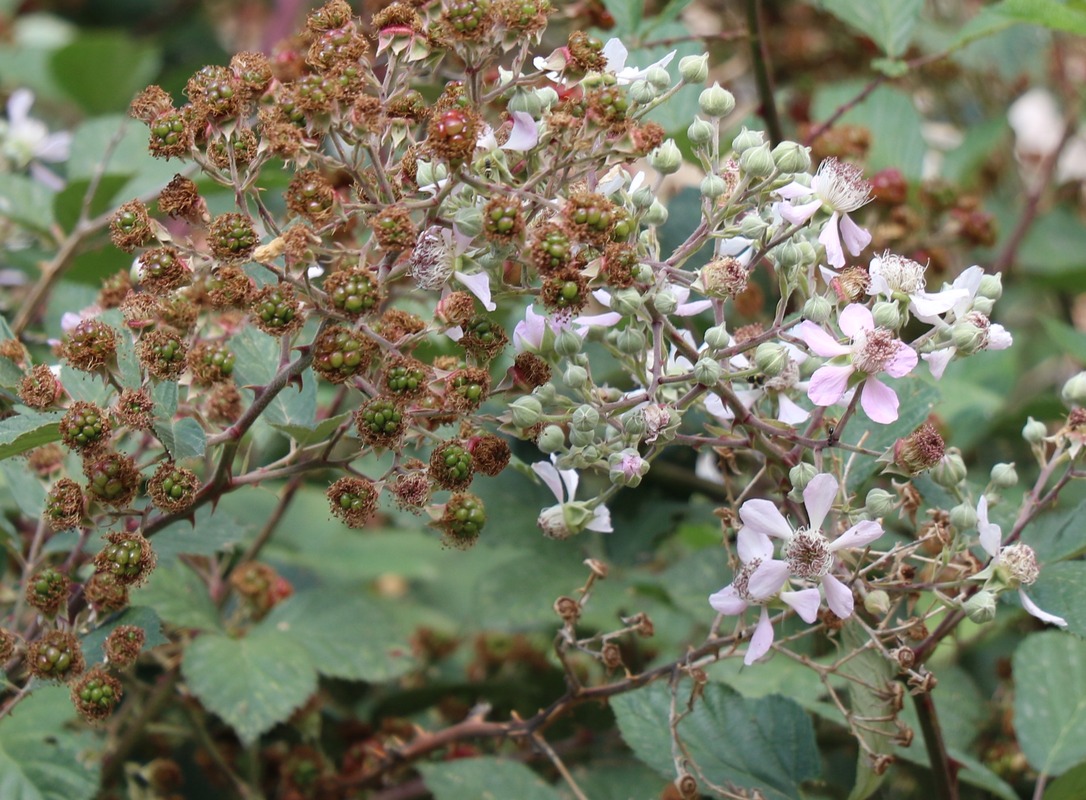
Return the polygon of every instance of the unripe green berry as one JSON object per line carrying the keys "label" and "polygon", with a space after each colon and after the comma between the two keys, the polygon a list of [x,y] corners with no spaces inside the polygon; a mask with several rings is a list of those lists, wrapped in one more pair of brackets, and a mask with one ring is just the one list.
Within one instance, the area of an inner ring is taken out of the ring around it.
{"label": "unripe green berry", "polygon": [[692,84],[700,84],[707,80],[708,76],[708,64],[709,56],[708,53],[696,56],[692,55],[681,58],[679,62],[679,72],[683,81]]}
{"label": "unripe green berry", "polygon": [[1013,462],[1009,463],[999,463],[993,466],[990,475],[990,479],[993,486],[1002,489],[1007,489],[1015,486],[1018,482],[1018,476]]}
{"label": "unripe green berry", "polygon": [[702,91],[699,97],[699,106],[703,115],[719,118],[724,117],[731,113],[735,106],[735,99],[732,93],[720,87],[719,83],[714,83],[714,85]]}

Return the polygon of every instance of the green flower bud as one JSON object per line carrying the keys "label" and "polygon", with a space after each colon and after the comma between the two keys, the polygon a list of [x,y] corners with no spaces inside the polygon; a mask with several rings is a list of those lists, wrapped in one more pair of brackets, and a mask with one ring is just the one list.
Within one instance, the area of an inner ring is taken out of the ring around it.
{"label": "green flower bud", "polygon": [[886,301],[879,301],[874,304],[872,311],[875,324],[880,327],[895,331],[899,329],[904,321],[899,304]]}
{"label": "green flower bud", "polygon": [[737,155],[753,147],[757,147],[766,143],[765,135],[762,131],[750,130],[744,127],[733,141],[732,148]]}
{"label": "green flower bud", "polygon": [[759,370],[769,377],[774,377],[780,375],[787,365],[789,358],[787,351],[783,346],[775,342],[764,342],[756,348],[754,360]]}
{"label": "green flower bud", "polygon": [[742,237],[753,240],[759,240],[768,229],[769,225],[757,214],[748,214],[739,222],[739,233]]}
{"label": "green flower bud", "polygon": [[707,386],[711,386],[715,385],[722,375],[722,369],[719,363],[714,359],[710,357],[701,357],[694,366],[693,373],[695,380],[699,383]]}
{"label": "green flower bud", "polygon": [[563,378],[567,386],[574,389],[582,389],[588,384],[588,373],[585,368],[571,363],[565,370]]}
{"label": "green flower bud", "polygon": [[624,316],[635,316],[643,307],[644,303],[642,294],[635,289],[631,288],[627,288],[614,291],[611,296],[611,309]]}
{"label": "green flower bud", "polygon": [[454,216],[454,220],[458,228],[464,235],[472,237],[476,236],[482,232],[483,226],[483,215],[482,210],[474,206],[468,206],[458,210]]}
{"label": "green flower bud", "polygon": [[967,599],[962,607],[971,621],[978,624],[984,624],[990,622],[996,617],[997,605],[996,595],[986,590],[980,590]]}
{"label": "green flower bud", "polygon": [[554,349],[556,353],[567,358],[580,352],[583,343],[579,334],[569,329],[564,329],[558,333],[555,339]]}
{"label": "green flower bud", "polygon": [[740,155],[739,162],[740,170],[746,174],[758,178],[767,178],[775,172],[776,166],[770,150],[768,144],[764,144],[757,147],[749,148]]}
{"label": "green flower bud", "polygon": [[711,174],[707,174],[700,183],[700,191],[703,196],[712,199],[722,196],[727,190],[727,184],[721,177]]}
{"label": "green flower bud", "polygon": [[644,435],[646,428],[646,423],[643,415],[639,409],[626,412],[619,417],[624,433],[629,437],[633,437],[637,439]]}
{"label": "green flower bud", "polygon": [[667,175],[676,172],[682,164],[682,155],[678,147],[672,139],[667,139],[650,153],[649,162],[652,167],[662,174]]}
{"label": "green flower bud", "polygon": [[944,456],[930,471],[930,476],[937,484],[946,488],[954,488],[967,478],[967,470],[960,452],[959,448],[949,448]]}
{"label": "green flower bud", "polygon": [[890,609],[890,598],[888,593],[883,590],[874,590],[867,593],[863,601],[865,610],[870,614],[877,616],[885,615]]}
{"label": "green flower bud", "polygon": [[964,355],[971,355],[983,347],[987,339],[987,332],[968,321],[961,321],[954,325],[951,334],[953,343],[958,352]]}
{"label": "green flower bud", "polygon": [[633,270],[635,281],[644,284],[651,284],[655,279],[655,274],[651,266],[645,263],[639,263]]}
{"label": "green flower bud", "polygon": [[616,339],[616,345],[619,351],[628,355],[644,354],[647,344],[645,335],[636,327],[630,326],[619,332]]}
{"label": "green flower bud", "polygon": [[644,105],[653,101],[660,93],[647,80],[636,80],[630,85],[629,92],[629,97],[635,104]]}
{"label": "green flower bud", "polygon": [[790,270],[801,265],[803,256],[803,252],[798,243],[790,240],[774,248],[771,252],[771,254],[779,267],[785,270]]}
{"label": "green flower bud", "polygon": [[575,409],[571,417],[571,424],[574,430],[587,431],[593,430],[599,423],[600,416],[598,411],[592,406],[585,404]]}
{"label": "green flower bud", "polygon": [[689,141],[694,145],[706,144],[711,142],[716,133],[714,126],[709,122],[698,117],[694,121],[688,128],[687,132]]}
{"label": "green flower bud", "polygon": [[1065,403],[1069,406],[1076,406],[1086,404],[1086,372],[1079,372],[1065,383],[1061,391],[1061,395]]}
{"label": "green flower bud", "polygon": [[703,341],[710,348],[716,350],[724,349],[730,346],[731,339],[724,325],[710,327],[706,330]]}
{"label": "green flower bud", "polygon": [[978,519],[976,510],[971,503],[962,503],[953,507],[949,513],[949,518],[952,525],[959,531],[963,531],[972,530],[977,525]]}
{"label": "green flower bud", "polygon": [[555,425],[547,425],[542,430],[537,440],[537,445],[542,452],[547,454],[554,453],[561,451],[565,445],[565,435],[562,429]]}
{"label": "green flower bud", "polygon": [[686,56],[680,59],[679,64],[679,72],[682,79],[685,83],[697,84],[704,83],[708,77],[708,64],[709,56],[708,53],[696,56]]}
{"label": "green flower bud", "polygon": [[880,488],[874,488],[869,491],[865,500],[865,511],[873,519],[891,515],[896,509],[900,500],[895,494]]}
{"label": "green flower bud", "polygon": [[806,462],[800,462],[791,468],[788,473],[790,482],[793,488],[799,491],[803,491],[810,482],[818,473],[814,465]]}
{"label": "green flower bud", "polygon": [[608,458],[608,475],[613,485],[629,487],[636,487],[640,483],[642,478],[649,470],[650,466],[649,462],[642,458],[636,449],[626,448],[620,452],[611,454]]}
{"label": "green flower bud", "polygon": [[655,197],[651,189],[647,187],[641,187],[634,192],[630,197],[630,201],[635,210],[643,211],[651,207],[655,201]]}
{"label": "green flower bud", "polygon": [[802,317],[818,324],[823,324],[829,320],[833,312],[833,304],[825,297],[821,295],[815,295],[807,299],[802,310]]}
{"label": "green flower bud", "polygon": [[1002,489],[1006,489],[1011,488],[1018,483],[1018,476],[1013,462],[1009,463],[999,463],[993,466],[990,475],[990,480],[993,486]]}
{"label": "green flower bud", "polygon": [[735,99],[732,93],[720,87],[719,83],[714,83],[714,85],[702,91],[699,97],[699,106],[703,114],[709,117],[721,118],[731,113],[735,106]]}
{"label": "green flower bud", "polygon": [[661,226],[666,223],[669,215],[665,206],[655,199],[648,210],[644,215],[643,220],[646,225],[655,226]]}
{"label": "green flower bud", "polygon": [[552,87],[545,87],[544,88],[536,89],[534,93],[542,105],[543,109],[548,109],[559,101],[559,95]]}
{"label": "green flower bud", "polygon": [[648,69],[646,76],[648,83],[658,90],[661,91],[668,89],[671,85],[672,79],[667,69],[659,66],[653,66]]}
{"label": "green flower bud", "polygon": [[998,273],[996,274],[987,274],[983,276],[979,284],[976,297],[983,297],[994,302],[1002,296],[1002,275]]}
{"label": "green flower bud", "polygon": [[542,403],[534,396],[529,395],[516,399],[509,407],[513,424],[521,428],[527,428],[538,423],[542,414]]}
{"label": "green flower bud", "polygon": [[550,405],[555,403],[557,396],[557,391],[552,382],[548,382],[538,387],[533,391],[532,395],[540,400],[541,403]]}
{"label": "green flower bud", "polygon": [[994,307],[994,301],[988,298],[978,296],[974,298],[970,310],[978,312],[987,316],[991,314]]}
{"label": "green flower bud", "polygon": [[655,295],[653,299],[653,303],[657,311],[662,315],[669,315],[675,312],[679,303],[673,292],[665,289],[660,289]]}
{"label": "green flower bud", "polygon": [[517,89],[509,101],[507,107],[509,111],[518,111],[527,113],[534,118],[538,118],[542,114],[544,106],[543,101],[538,92],[532,91],[525,91],[521,89]]}
{"label": "green flower bud", "polygon": [[1027,423],[1022,430],[1022,435],[1026,442],[1032,445],[1041,445],[1048,433],[1046,424],[1031,417],[1028,417]]}
{"label": "green flower bud", "polygon": [[811,167],[810,148],[791,141],[782,141],[772,151],[772,155],[778,169],[784,173],[806,172]]}
{"label": "green flower bud", "polygon": [[583,448],[593,444],[596,440],[596,435],[594,430],[581,431],[583,430],[572,429],[569,434],[570,443],[573,448]]}

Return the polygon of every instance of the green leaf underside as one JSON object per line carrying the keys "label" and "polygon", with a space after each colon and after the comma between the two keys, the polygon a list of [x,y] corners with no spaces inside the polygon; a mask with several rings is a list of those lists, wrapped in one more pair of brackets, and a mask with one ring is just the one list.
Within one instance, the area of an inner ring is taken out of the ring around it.
{"label": "green leaf underside", "polygon": [[[820,762],[811,721],[803,709],[790,699],[774,695],[757,699],[744,698],[729,687],[710,683],[691,714],[678,723],[678,732],[691,757],[700,767],[707,779],[719,785],[733,784],[745,788],[759,788],[768,799],[787,800],[800,796],[800,783],[820,774]],[[667,685],[658,683],[641,690],[614,698],[611,702],[623,738],[640,759],[666,777],[675,778],[669,720],[671,693]],[[690,685],[683,683],[676,706],[684,709]]]}
{"label": "green leaf underside", "polygon": [[904,54],[910,43],[923,6],[923,0],[821,0],[821,7],[870,38],[889,58],[896,58]]}
{"label": "green leaf underside", "polygon": [[59,422],[62,416],[61,412],[50,412],[40,413],[28,411],[0,421],[0,459],[6,459],[60,439]]}
{"label": "green leaf underside", "polygon": [[1043,774],[1053,776],[1059,775],[1086,759],[1086,641],[1057,631],[1046,631],[1029,636],[1020,643],[1013,657],[1013,672],[1015,679],[1014,721],[1017,738],[1031,766]]}
{"label": "green leaf underside", "polygon": [[427,787],[433,794],[435,800],[511,800],[563,800],[561,796],[538,775],[526,766],[517,762],[495,757],[485,756],[480,758],[461,759],[440,763],[420,764],[419,768]]}

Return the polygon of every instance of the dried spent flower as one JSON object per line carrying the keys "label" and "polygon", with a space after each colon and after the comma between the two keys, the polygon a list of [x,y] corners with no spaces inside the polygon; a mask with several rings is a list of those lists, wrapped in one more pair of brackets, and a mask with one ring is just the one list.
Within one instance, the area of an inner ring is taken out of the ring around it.
{"label": "dried spent flower", "polygon": [[115,330],[105,323],[91,318],[79,322],[69,333],[63,344],[63,354],[69,365],[78,370],[86,372],[93,372],[99,370],[115,359],[117,344]]}
{"label": "dried spent flower", "polygon": [[72,685],[70,693],[72,701],[80,715],[89,722],[98,722],[110,716],[122,698],[123,692],[120,681],[101,668],[94,668]]}
{"label": "dried spent flower", "polygon": [[206,214],[206,205],[200,196],[196,184],[191,179],[176,173],[173,178],[160,193],[158,199],[158,206],[161,212],[165,213],[172,217],[195,221],[202,219]]}
{"label": "dried spent flower", "polygon": [[373,482],[367,479],[347,476],[336,480],[326,492],[332,513],[344,521],[350,528],[362,528],[376,510],[378,491]]}
{"label": "dried spent flower", "polygon": [[112,575],[116,581],[128,586],[141,585],[155,568],[157,559],[149,541],[139,533],[112,532],[106,536],[108,543],[96,556],[94,561],[97,572]]}
{"label": "dried spent flower", "polygon": [[113,629],[104,641],[103,650],[108,663],[119,668],[123,668],[135,663],[145,643],[146,635],[143,629],[134,625],[119,625]]}
{"label": "dried spent flower", "polygon": [[19,398],[26,406],[36,410],[43,410],[56,404],[60,399],[63,393],[63,388],[49,367],[43,364],[33,366],[29,374],[20,379],[18,392]]}
{"label": "dried spent flower", "polygon": [[129,389],[122,390],[112,410],[118,422],[122,425],[139,430],[146,430],[150,428],[153,419],[154,403],[151,397],[143,390]]}
{"label": "dried spent flower", "polygon": [[110,573],[99,573],[95,572],[86,583],[84,587],[84,595],[88,603],[98,614],[110,614],[121,610],[127,607],[129,603],[129,591],[127,585],[120,582]]}
{"label": "dried spent flower", "polygon": [[114,452],[100,454],[96,453],[89,454],[83,465],[83,472],[88,479],[87,496],[111,508],[122,508],[128,505],[137,493],[141,477],[135,462],[131,457]]}
{"label": "dried spent flower", "polygon": [[53,531],[59,531],[75,527],[83,519],[85,504],[83,490],[77,482],[68,478],[61,478],[52,487],[47,496],[43,516],[46,522]]}
{"label": "dried spent flower", "polygon": [[66,680],[79,676],[85,670],[85,662],[78,638],[73,633],[57,630],[46,631],[37,641],[29,643],[27,650],[27,665],[35,677],[45,680]]}

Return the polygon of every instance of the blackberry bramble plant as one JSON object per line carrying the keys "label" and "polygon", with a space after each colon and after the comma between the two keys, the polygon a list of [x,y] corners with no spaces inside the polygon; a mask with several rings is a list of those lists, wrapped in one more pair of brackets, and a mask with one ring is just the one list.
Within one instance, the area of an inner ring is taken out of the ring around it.
{"label": "blackberry bramble plant", "polygon": [[[1086,376],[1064,384],[1065,423],[1030,422],[996,464],[962,428],[961,375],[984,374],[1014,343],[996,318],[1003,276],[970,262],[987,219],[973,207],[950,207],[925,186],[930,222],[955,245],[919,247],[909,189],[866,163],[861,133],[782,136],[760,47],[751,58],[768,132],[742,117],[753,105],[710,78],[709,57],[684,33],[653,49],[579,30],[556,33],[548,0],[390,3],[368,16],[330,0],[271,56],[249,51],[195,71],[178,98],[152,85],[130,103],[151,155],[177,173],[98,220],[81,221],[133,261],[83,304],[52,320],[47,270],[0,341],[7,548],[0,747],[23,705],[61,719],[44,681],[68,683],[62,702],[103,730],[104,765],[90,790],[131,791],[205,773],[244,796],[345,798],[428,790],[435,796],[589,796],[625,779],[612,796],[816,797],[816,785],[863,799],[877,791],[894,763],[903,785],[928,781],[953,798],[962,782],[1014,795],[993,763],[940,732],[981,725],[939,699],[941,681],[981,701],[961,666],[989,631],[1004,643],[1028,636],[1056,664],[1083,654],[1058,628],[1082,629],[1083,617],[1062,587],[1077,581],[1080,547],[1032,533],[1060,528],[1048,511],[1081,474]],[[1077,764],[1062,742],[1043,751],[1020,721],[1019,740],[1039,783]],[[178,738],[165,768],[156,730]],[[1040,669],[1027,652],[1013,669]]]}

